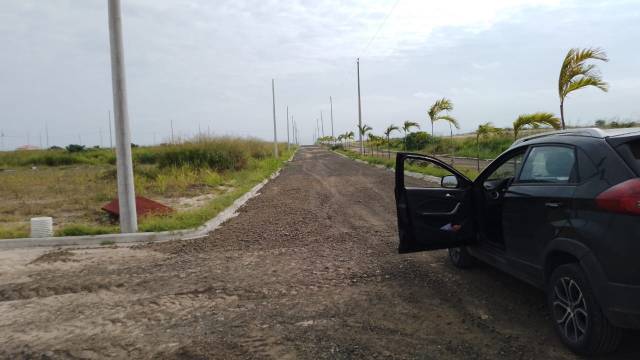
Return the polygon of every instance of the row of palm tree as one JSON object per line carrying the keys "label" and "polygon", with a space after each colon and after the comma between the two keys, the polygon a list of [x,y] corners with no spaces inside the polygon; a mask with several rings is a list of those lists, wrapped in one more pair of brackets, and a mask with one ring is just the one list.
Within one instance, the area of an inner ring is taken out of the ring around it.
{"label": "row of palm tree", "polygon": [[[604,82],[595,65],[586,63],[590,60],[608,61],[607,54],[600,48],[588,48],[584,49],[572,48],[567,53],[561,67],[558,83],[558,89],[560,101],[560,118],[549,112],[538,112],[530,114],[521,114],[513,123],[513,131],[514,139],[518,138],[520,131],[528,128],[535,129],[546,126],[556,129],[566,129],[564,114],[564,105],[568,95],[577,90],[591,86],[595,87],[603,91],[608,91],[608,84]],[[453,101],[444,97],[433,103],[426,113],[431,124],[431,135],[435,137],[434,124],[439,121],[444,121],[448,123],[450,128],[450,136],[453,143],[453,128],[460,129],[460,125],[457,119],[449,114],[454,108]],[[414,128],[420,129],[419,123],[406,120],[401,128],[393,124],[389,125],[384,132],[386,140],[388,157],[390,157],[390,137],[393,132],[402,130],[404,134],[403,141],[403,148],[407,150],[407,137]],[[503,132],[490,122],[479,125],[476,134],[478,165],[479,170],[480,151],[479,146],[480,138]],[[382,139],[372,134],[372,127],[366,124],[357,127],[359,134],[364,138],[369,135],[370,142]],[[344,140],[353,139],[353,132],[340,135],[337,140]],[[364,144],[361,144],[361,152],[365,152]]]}

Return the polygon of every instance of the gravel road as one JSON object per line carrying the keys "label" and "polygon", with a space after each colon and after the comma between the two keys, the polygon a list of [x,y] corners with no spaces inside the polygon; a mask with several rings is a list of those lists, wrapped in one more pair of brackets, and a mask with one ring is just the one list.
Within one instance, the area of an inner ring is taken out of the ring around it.
{"label": "gravel road", "polygon": [[[317,148],[303,148],[275,180],[267,185],[260,196],[251,200],[237,215],[205,239],[161,243],[142,246],[61,250],[45,253],[41,250],[0,251],[0,359],[87,359],[118,358],[169,359],[348,359],[352,358],[487,359],[575,359],[560,344],[553,333],[542,292],[484,265],[465,271],[450,267],[443,251],[398,256],[392,173],[347,159]],[[626,338],[622,349],[612,359],[640,358],[640,345],[636,336]]]}

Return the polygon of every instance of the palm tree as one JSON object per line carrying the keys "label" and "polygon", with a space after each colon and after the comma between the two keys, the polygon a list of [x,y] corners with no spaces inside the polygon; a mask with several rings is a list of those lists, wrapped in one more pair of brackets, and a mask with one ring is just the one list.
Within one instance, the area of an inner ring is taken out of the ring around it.
{"label": "palm tree", "polygon": [[594,64],[586,64],[586,60],[598,60],[608,62],[607,54],[601,48],[587,48],[583,49],[573,48],[568,51],[562,64],[559,77],[558,87],[560,102],[560,110],[562,129],[566,128],[564,117],[564,103],[567,96],[572,92],[589,86],[593,86],[605,92],[608,92],[608,84],[602,80],[601,76]]}
{"label": "palm tree", "polygon": [[407,133],[410,132],[411,128],[416,127],[414,128],[420,129],[420,125],[416,122],[409,121],[405,121],[403,125],[402,129],[404,133],[403,144],[404,142],[404,150],[406,150],[407,149],[406,142]]}
{"label": "palm tree", "polygon": [[[362,124],[364,125],[358,125],[358,128],[361,138],[364,139],[367,132],[371,131],[372,129],[373,128],[366,124]],[[361,144],[361,153],[365,150],[363,144]]]}
{"label": "palm tree", "polygon": [[371,151],[371,155],[374,156],[375,156],[375,154],[374,149],[377,148],[377,141],[378,137],[376,136],[371,132],[368,133],[368,138],[369,146]]}
{"label": "palm tree", "polygon": [[350,132],[345,133],[345,138],[347,141],[347,147],[350,147],[350,140],[354,140],[354,137],[355,135],[353,131],[348,131]]}
{"label": "palm tree", "polygon": [[480,124],[478,127],[476,134],[477,156],[477,171],[480,171],[480,148],[479,141],[480,137],[487,136],[493,133],[499,132],[499,129],[493,126],[494,125],[490,122],[486,122],[488,123]]}
{"label": "palm tree", "polygon": [[386,137],[387,141],[388,154],[388,158],[390,158],[390,136],[391,132],[395,131],[399,131],[399,128],[396,126],[392,124],[393,125],[389,125],[385,130],[384,133]]}
{"label": "palm tree", "polygon": [[514,139],[517,139],[519,131],[525,128],[525,127],[538,128],[545,125],[549,126],[555,129],[560,129],[561,125],[560,120],[555,115],[551,113],[541,112],[536,112],[538,113],[520,115],[513,123]]}
{"label": "palm tree", "polygon": [[440,115],[441,112],[445,111],[449,111],[453,110],[453,104],[450,100],[446,98],[441,99],[436,101],[430,108],[428,112],[428,115],[431,122],[432,136],[434,136],[434,123],[439,120],[446,120],[451,122],[451,120],[455,121],[456,120],[446,115]]}
{"label": "palm tree", "polygon": [[448,122],[449,123],[450,131],[450,139],[452,152],[451,157],[451,163],[453,166],[455,158],[454,156],[455,148],[453,142],[453,127],[454,127],[459,130],[460,126],[457,120],[454,118],[450,116],[443,116],[439,118],[441,119],[439,120],[444,120]]}

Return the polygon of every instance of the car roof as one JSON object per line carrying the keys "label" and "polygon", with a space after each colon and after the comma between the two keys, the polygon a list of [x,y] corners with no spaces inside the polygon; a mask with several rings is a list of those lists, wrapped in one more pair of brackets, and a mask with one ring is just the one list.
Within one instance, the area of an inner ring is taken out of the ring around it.
{"label": "car roof", "polygon": [[632,135],[640,135],[640,127],[634,128],[621,128],[611,129],[589,128],[579,128],[547,132],[533,135],[518,139],[510,146],[512,148],[534,140],[542,140],[547,138],[551,140],[559,136],[572,136],[589,137],[602,139]]}

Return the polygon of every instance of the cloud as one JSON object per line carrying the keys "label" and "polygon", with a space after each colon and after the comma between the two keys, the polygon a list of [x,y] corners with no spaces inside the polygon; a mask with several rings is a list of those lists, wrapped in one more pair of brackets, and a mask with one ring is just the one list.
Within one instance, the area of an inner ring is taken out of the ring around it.
{"label": "cloud", "polygon": [[[271,78],[276,78],[278,119],[284,132],[283,118],[286,104],[299,121],[302,133],[309,137],[320,110],[328,111],[328,96],[333,96],[336,129],[352,129],[356,117],[355,57],[362,57],[363,117],[377,129],[402,119],[423,119],[426,105],[443,96],[451,97],[456,105],[454,114],[463,120],[463,127],[472,126],[477,116],[481,121],[510,121],[521,109],[556,109],[557,64],[568,46],[583,46],[581,40],[605,47],[613,60],[602,67],[605,80],[611,81],[612,94],[582,92],[574,101],[585,99],[585,106],[568,109],[585,117],[596,112],[595,103],[586,101],[595,95],[598,100],[614,101],[613,90],[628,89],[615,98],[616,103],[602,108],[628,112],[636,104],[632,99],[637,80],[622,81],[613,79],[638,79],[632,47],[627,46],[640,35],[637,3],[560,1],[560,0],[452,0],[444,2],[400,0],[376,38],[370,41],[397,0],[129,0],[122,3],[131,120],[134,139],[138,143],[150,142],[157,131],[159,139],[170,132],[169,124],[172,119],[177,133],[190,134],[200,125],[218,133],[252,135],[268,139],[271,133]],[[0,127],[6,133],[24,138],[29,131],[32,139],[49,123],[50,134],[58,136],[62,144],[77,140],[79,134],[84,141],[97,143],[100,130],[106,133],[107,110],[112,107],[106,1],[5,0],[0,14],[0,107],[5,111],[0,119]],[[536,94],[538,88],[551,94]],[[570,23],[558,20],[571,16]]]}
{"label": "cloud", "polygon": [[413,98],[414,97],[421,99],[434,99],[438,97],[439,95],[439,94],[432,92],[417,92],[413,94]]}
{"label": "cloud", "polygon": [[479,63],[473,62],[471,65],[474,69],[479,70],[485,70],[494,69],[500,67],[501,63],[502,62],[494,61],[493,62],[483,63]]}

